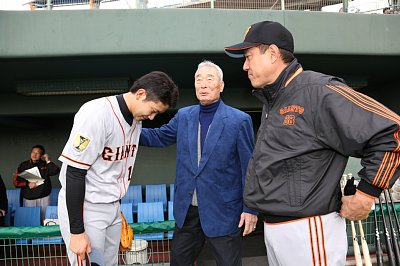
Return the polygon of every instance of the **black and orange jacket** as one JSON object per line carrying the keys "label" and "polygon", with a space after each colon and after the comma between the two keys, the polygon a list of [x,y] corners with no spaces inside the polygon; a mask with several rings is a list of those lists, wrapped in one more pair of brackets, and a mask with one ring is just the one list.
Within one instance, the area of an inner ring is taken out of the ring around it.
{"label": "black and orange jacket", "polygon": [[[59,174],[60,169],[57,165],[52,162],[47,163],[41,159],[37,162],[33,162],[32,160],[28,160],[21,163],[18,167],[14,176],[14,183],[15,187],[21,187],[21,193],[23,198],[31,200],[45,197],[49,195],[52,187],[50,177]],[[39,170],[41,176],[44,180],[44,184],[41,185],[31,190],[28,186],[29,182],[17,175],[28,169],[35,167],[36,165]]]}
{"label": "black and orange jacket", "polygon": [[244,197],[245,205],[264,214],[268,222],[280,222],[300,218],[326,214],[340,209],[341,199],[340,179],[345,169],[349,156],[361,159],[362,170],[358,174],[361,179],[357,189],[371,196],[378,197],[382,190],[391,187],[399,176],[400,153],[399,116],[375,100],[348,87],[341,79],[311,71],[304,71],[296,59],[281,73],[275,83],[262,89],[255,90],[253,94],[264,103],[261,122],[253,155],[248,167]]}

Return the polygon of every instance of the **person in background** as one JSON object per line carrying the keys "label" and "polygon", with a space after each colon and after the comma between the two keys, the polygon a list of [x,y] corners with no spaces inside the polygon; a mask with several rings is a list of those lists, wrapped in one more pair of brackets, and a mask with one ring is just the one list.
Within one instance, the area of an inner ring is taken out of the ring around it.
{"label": "person in background", "polygon": [[[290,31],[280,24],[272,21],[264,21],[251,25],[247,30],[243,42],[224,48],[228,56],[244,58],[243,70],[247,72],[249,80],[254,88],[253,94],[263,103],[261,122],[253,155],[248,168],[244,193],[244,200],[247,207],[257,210],[264,215],[264,239],[270,266],[281,265],[345,265],[348,246],[345,219],[360,220],[367,218],[375,199],[380,195],[383,190],[391,187],[399,176],[400,154],[400,117],[395,113],[373,99],[348,87],[342,79],[316,72],[304,70],[294,55],[294,40]],[[340,180],[345,169],[349,156],[361,158],[362,169],[358,174],[361,179],[355,194],[341,197]]]}
{"label": "person in background", "polygon": [[221,100],[220,96],[224,89],[223,72],[219,66],[209,61],[200,63],[194,76],[195,91],[199,104],[183,108],[168,123],[157,129],[143,128],[139,143],[144,146],[155,147],[165,147],[173,144],[177,145],[177,153],[175,188],[173,203],[173,211],[176,224],[172,241],[171,266],[184,266],[193,265],[204,245],[207,240],[218,266],[234,266],[242,264],[241,249],[241,237],[251,233],[255,228],[257,221],[256,212],[246,208],[243,204],[243,196],[244,181],[247,165],[252,153],[254,142],[254,136],[251,117],[247,114],[227,105]]}
{"label": "person in background", "polygon": [[6,188],[3,180],[0,174],[0,227],[5,225],[5,217],[8,211],[8,201],[7,197]]}
{"label": "person in background", "polygon": [[[15,187],[21,188],[21,195],[23,199],[23,206],[27,207],[40,206],[41,208],[41,221],[43,221],[45,213],[45,209],[50,203],[50,195],[52,187],[50,177],[56,175],[60,172],[60,168],[56,164],[50,160],[49,155],[45,153],[45,148],[41,145],[34,145],[31,149],[30,159],[19,164],[16,171],[14,175],[14,183]],[[18,175],[27,170],[35,167],[38,168],[40,175],[42,179],[39,183],[34,182],[30,182]]]}

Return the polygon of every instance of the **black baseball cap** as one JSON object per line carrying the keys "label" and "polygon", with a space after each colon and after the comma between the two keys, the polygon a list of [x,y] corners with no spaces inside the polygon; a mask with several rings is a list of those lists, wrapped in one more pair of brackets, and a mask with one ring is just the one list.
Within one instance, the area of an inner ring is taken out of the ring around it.
{"label": "black baseball cap", "polygon": [[293,53],[294,51],[294,42],[292,34],[283,26],[280,23],[272,21],[262,21],[264,22],[259,22],[252,25],[247,29],[245,36],[244,41],[241,43],[224,48],[227,55],[235,58],[239,58],[244,56],[243,52],[247,49],[258,46],[262,44],[270,45],[271,44],[275,44],[278,48],[284,49]]}

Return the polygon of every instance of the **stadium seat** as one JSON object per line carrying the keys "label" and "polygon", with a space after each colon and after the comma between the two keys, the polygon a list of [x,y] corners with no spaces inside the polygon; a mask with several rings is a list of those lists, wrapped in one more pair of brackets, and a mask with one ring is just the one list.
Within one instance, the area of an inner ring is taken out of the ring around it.
{"label": "stadium seat", "polygon": [[34,207],[17,207],[15,211],[14,218],[14,226],[20,227],[25,226],[39,226],[41,225],[40,218],[40,209],[42,209],[38,206]]}
{"label": "stadium seat", "polygon": [[[14,218],[14,226],[18,227],[31,226],[40,226],[41,223],[40,218],[41,208],[37,206],[35,207],[18,207],[15,209]],[[32,243],[32,239],[16,239],[16,244],[23,245]]]}
{"label": "stadium seat", "polygon": [[7,226],[11,226],[11,213],[12,209],[11,205],[8,205],[8,210],[4,220],[4,225]]}
{"label": "stadium seat", "polygon": [[163,207],[163,211],[166,212],[167,205],[167,201],[166,184],[154,184],[152,185],[146,185],[146,202],[160,202],[161,200]]}
{"label": "stadium seat", "polygon": [[[143,203],[139,203],[138,206],[138,221],[139,223],[144,222],[155,222],[164,221],[163,203],[161,202],[147,202]],[[135,234],[134,237],[135,239],[154,240],[161,240],[164,238],[164,234],[165,233],[161,232],[159,233],[139,234]]]}
{"label": "stadium seat", "polygon": [[12,207],[11,212],[11,217],[14,217],[14,214],[17,207],[21,207],[20,198],[20,188],[15,188],[17,189],[7,189],[6,192],[8,200],[8,205]]}
{"label": "stadium seat", "polygon": [[[173,211],[173,201],[168,201],[168,219],[169,221],[173,221],[174,220]],[[168,231],[168,239],[172,239],[173,235],[173,232],[175,231]]]}
{"label": "stadium seat", "polygon": [[50,205],[53,206],[58,206],[58,197],[60,190],[60,188],[52,188],[50,195]]}
{"label": "stadium seat", "polygon": [[45,215],[45,219],[58,219],[58,206],[47,206],[46,209]]}
{"label": "stadium seat", "polygon": [[125,195],[121,200],[121,203],[132,203],[133,205],[133,213],[137,213],[137,207],[139,202],[143,202],[142,197],[142,186],[140,185],[137,185],[133,186],[129,186],[129,187]]}
{"label": "stadium seat", "polygon": [[174,189],[175,187],[173,183],[171,184],[170,185],[170,201],[174,201]]}
{"label": "stadium seat", "polygon": [[[32,239],[32,244],[61,244],[64,242],[63,241],[62,237],[52,237],[48,238],[42,238]],[[58,219],[58,206],[47,206],[46,209],[45,215],[45,219]],[[45,226],[50,225],[56,225],[52,223],[50,224],[51,223],[47,224],[44,224]]]}
{"label": "stadium seat", "polygon": [[173,201],[168,201],[168,220],[174,220],[173,211]]}
{"label": "stadium seat", "polygon": [[131,203],[121,203],[121,207],[120,208],[125,218],[128,223],[133,223],[133,213],[132,208],[133,210],[133,204]]}

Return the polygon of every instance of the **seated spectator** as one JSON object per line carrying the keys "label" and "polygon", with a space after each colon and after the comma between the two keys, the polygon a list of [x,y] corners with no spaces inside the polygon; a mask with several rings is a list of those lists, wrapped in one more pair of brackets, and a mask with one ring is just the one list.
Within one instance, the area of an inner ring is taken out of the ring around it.
{"label": "seated spectator", "polygon": [[[52,187],[50,177],[59,174],[60,169],[57,165],[50,161],[49,155],[45,153],[45,148],[41,145],[34,145],[31,150],[30,160],[24,161],[18,166],[17,171],[14,176],[14,185],[21,188],[21,195],[23,198],[23,206],[28,207],[41,206],[41,220],[43,221],[44,216],[45,212],[45,208],[49,205],[50,201],[50,194]],[[42,183],[30,182],[18,175],[26,170],[30,169],[36,167],[39,169],[40,175],[44,182]]]}
{"label": "seated spectator", "polygon": [[6,188],[2,178],[0,174],[0,227],[5,225],[5,217],[7,213],[8,209],[8,201],[7,197]]}

